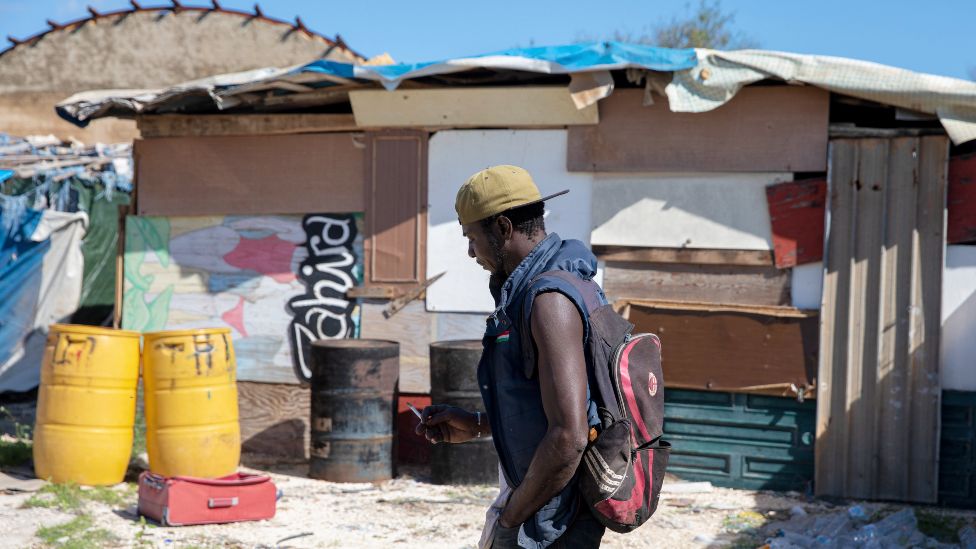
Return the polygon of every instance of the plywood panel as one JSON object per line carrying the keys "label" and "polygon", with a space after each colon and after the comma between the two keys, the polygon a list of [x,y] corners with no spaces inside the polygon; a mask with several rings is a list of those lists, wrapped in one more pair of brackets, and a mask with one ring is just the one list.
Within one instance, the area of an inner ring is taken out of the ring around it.
{"label": "plywood panel", "polygon": [[724,265],[667,264],[662,263],[607,262],[604,273],[604,291],[611,301],[631,299],[645,299],[751,305],[790,306],[790,273],[771,266],[765,267]]}
{"label": "plywood panel", "polygon": [[827,184],[825,178],[782,183],[766,187],[767,201],[771,224],[776,267],[785,268],[820,261],[823,255],[824,223]]}
{"label": "plywood panel", "polygon": [[717,174],[690,173],[686,174],[618,174],[596,175],[593,180],[592,245],[605,245],[694,249],[772,250],[772,237],[766,201],[765,189],[767,185],[792,180],[792,173],[761,173]]}
{"label": "plywood panel", "polygon": [[972,154],[950,158],[948,174],[947,206],[948,214],[946,239],[948,243],[957,243],[976,242],[976,154]]}
{"label": "plywood panel", "polygon": [[242,452],[277,456],[299,460],[307,459],[309,446],[310,388],[289,384],[262,383],[238,381],[238,394],[241,430]]}
{"label": "plywood panel", "polygon": [[366,135],[368,165],[367,170],[367,184],[364,189],[367,206],[367,252],[369,260],[366,280],[368,284],[388,283],[415,284],[421,282],[424,259],[426,220],[426,132],[371,132]]}
{"label": "plywood panel", "polygon": [[427,275],[432,276],[446,270],[446,275],[430,287],[427,293],[428,310],[442,312],[491,312],[494,308],[488,289],[488,274],[467,255],[467,241],[462,235],[454,205],[457,190],[470,175],[489,166],[499,164],[514,164],[527,168],[543,195],[567,189],[571,192],[547,202],[545,223],[548,231],[557,233],[563,238],[574,238],[589,243],[591,206],[591,176],[587,174],[569,174],[565,167],[566,130],[450,130],[438,132],[430,139],[430,167],[428,201],[430,205],[428,235]]}
{"label": "plywood panel", "polygon": [[721,172],[780,172],[825,171],[828,133],[829,92],[813,87],[776,86],[743,88],[731,101],[715,110],[703,113],[675,113],[670,111],[666,98],[655,96],[655,105],[642,107],[643,90],[621,89],[599,102],[599,125],[570,127],[567,160],[570,171],[606,172],[674,171]]}
{"label": "plywood panel", "polygon": [[387,306],[386,302],[363,303],[360,336],[365,339],[379,339],[397,341],[400,345],[400,368],[399,389],[404,392],[421,393],[430,393],[429,368],[429,344],[434,340],[434,315],[426,312],[422,301],[413,301],[389,319],[385,318],[382,313]]}
{"label": "plywood panel", "polygon": [[429,127],[434,126],[507,128],[533,126],[560,126],[597,123],[599,115],[596,104],[577,110],[566,87],[522,87],[509,87],[409,90],[372,90],[350,91],[349,96],[357,124],[362,127]]}
{"label": "plywood panel", "polygon": [[138,201],[136,205],[139,215],[173,216],[275,214],[319,212],[359,212],[365,209],[363,188],[365,161],[361,133],[223,137],[181,137],[136,140],[134,153],[137,171]]}
{"label": "plywood panel", "polygon": [[682,308],[681,304],[670,304],[666,307],[651,305],[631,305],[628,316],[638,332],[652,332],[658,334],[662,342],[662,360],[666,387],[781,395],[796,395],[789,386],[812,387],[817,365],[817,315],[801,315],[791,309],[785,309],[781,317],[775,309],[758,310],[742,307],[710,310],[706,307]]}
{"label": "plywood panel", "polygon": [[773,256],[771,252],[763,250],[725,250],[682,248],[664,248],[624,246],[593,245],[592,250],[601,261],[608,261],[699,264],[730,265],[764,266],[773,265]]}
{"label": "plywood panel", "polygon": [[832,142],[829,190],[829,213],[821,333],[822,359],[818,368],[819,392],[816,469],[818,494],[833,496],[935,502],[940,388],[938,370],[946,179],[948,141],[943,137],[883,139],[845,139]]}

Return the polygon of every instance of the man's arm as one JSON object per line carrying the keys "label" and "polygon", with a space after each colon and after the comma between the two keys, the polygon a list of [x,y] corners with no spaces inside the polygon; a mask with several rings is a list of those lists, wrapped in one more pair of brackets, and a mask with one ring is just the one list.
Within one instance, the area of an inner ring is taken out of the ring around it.
{"label": "man's arm", "polygon": [[565,487],[575,474],[587,442],[586,390],[587,379],[583,343],[583,326],[581,317],[573,303],[563,294],[548,291],[535,298],[531,316],[531,329],[537,349],[539,379],[544,409],[548,423],[548,429],[534,455],[524,480],[514,492],[500,518],[502,527],[511,527],[522,523]]}

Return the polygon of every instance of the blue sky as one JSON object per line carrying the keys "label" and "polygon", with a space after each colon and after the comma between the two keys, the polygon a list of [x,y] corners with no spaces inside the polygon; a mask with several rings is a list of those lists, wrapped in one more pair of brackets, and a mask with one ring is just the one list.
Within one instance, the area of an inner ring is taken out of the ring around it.
{"label": "blue sky", "polygon": [[[414,62],[492,51],[517,46],[561,44],[583,35],[605,37],[618,30],[636,33],[656,24],[690,12],[689,1],[679,0],[581,2],[576,0],[494,0],[487,2],[377,0],[334,2],[303,0],[267,0],[260,3],[266,15],[289,20],[299,14],[308,27],[326,35],[341,34],[350,46],[368,56],[389,51],[397,61]],[[976,0],[938,0],[918,1],[896,0],[726,0],[720,5],[736,15],[735,27],[767,49],[833,55],[863,59],[915,70],[960,78],[971,78],[976,68]],[[10,35],[21,39],[46,28],[45,19],[64,22],[85,16],[88,3],[102,11],[129,6],[127,0],[0,0],[0,39]],[[254,1],[220,0],[224,6],[251,10]],[[141,0],[143,6],[166,4],[168,0]],[[206,4],[200,0],[182,0],[187,5]]]}

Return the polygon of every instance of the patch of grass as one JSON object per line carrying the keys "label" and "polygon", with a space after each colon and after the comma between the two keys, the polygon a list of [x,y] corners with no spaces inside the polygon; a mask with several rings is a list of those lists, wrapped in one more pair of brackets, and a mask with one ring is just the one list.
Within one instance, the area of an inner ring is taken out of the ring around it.
{"label": "patch of grass", "polygon": [[80,487],[74,484],[60,484],[50,483],[42,488],[25,501],[22,505],[23,508],[55,508],[64,511],[69,511],[81,508],[83,501]]}
{"label": "patch of grass", "polygon": [[941,542],[950,544],[959,543],[958,535],[958,531],[962,528],[967,525],[968,521],[962,517],[939,514],[926,509],[915,508],[915,513],[918,524],[918,530],[928,536],[936,539]]}
{"label": "patch of grass", "polygon": [[0,440],[0,468],[16,466],[27,462],[32,456],[32,443],[21,440],[13,441]]}
{"label": "patch of grass", "polygon": [[0,417],[8,418],[13,422],[14,430],[13,440],[0,440],[0,468],[17,466],[28,461],[32,456],[31,430],[30,426],[19,423],[16,418],[7,408],[0,406]]}
{"label": "patch of grass", "polygon": [[134,485],[126,485],[125,490],[121,491],[102,486],[87,488],[83,488],[71,483],[63,484],[56,484],[52,483],[45,486],[25,501],[23,505],[24,508],[54,508],[64,511],[71,511],[81,509],[86,502],[93,501],[116,507],[126,504],[135,492]]}
{"label": "patch of grass", "polygon": [[68,522],[51,526],[38,528],[35,535],[47,545],[64,549],[96,549],[108,546],[110,542],[114,541],[114,536],[105,529],[93,528],[93,522],[90,516],[82,514]]}

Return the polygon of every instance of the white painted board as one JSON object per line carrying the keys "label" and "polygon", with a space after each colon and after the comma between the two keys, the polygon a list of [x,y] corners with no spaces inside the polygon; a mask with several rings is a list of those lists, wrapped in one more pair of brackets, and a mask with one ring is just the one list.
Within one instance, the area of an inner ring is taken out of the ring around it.
{"label": "white painted board", "polygon": [[469,176],[481,169],[498,164],[514,164],[528,169],[543,195],[568,188],[570,193],[547,202],[546,229],[565,238],[577,238],[589,244],[591,203],[591,175],[586,173],[569,173],[566,169],[567,134],[565,130],[450,130],[435,133],[429,141],[428,189],[429,193],[427,267],[428,278],[445,270],[447,274],[427,290],[426,304],[429,311],[452,312],[491,312],[493,303],[487,288],[489,275],[467,255],[467,240],[462,236],[454,206],[457,191]]}
{"label": "white painted board", "polygon": [[947,247],[945,271],[943,277],[942,316],[941,360],[942,388],[965,391],[976,391],[976,340],[973,336],[976,332],[976,246],[951,245]]}
{"label": "white painted board", "polygon": [[766,185],[792,180],[792,173],[751,173],[719,174],[711,173],[667,174],[595,174],[593,180],[592,244],[630,246],[711,249],[771,250],[772,246],[771,233],[765,190]]}
{"label": "white painted board", "polygon": [[808,310],[819,310],[821,306],[823,285],[823,262],[814,262],[793,267],[791,275],[791,297],[793,307]]}

